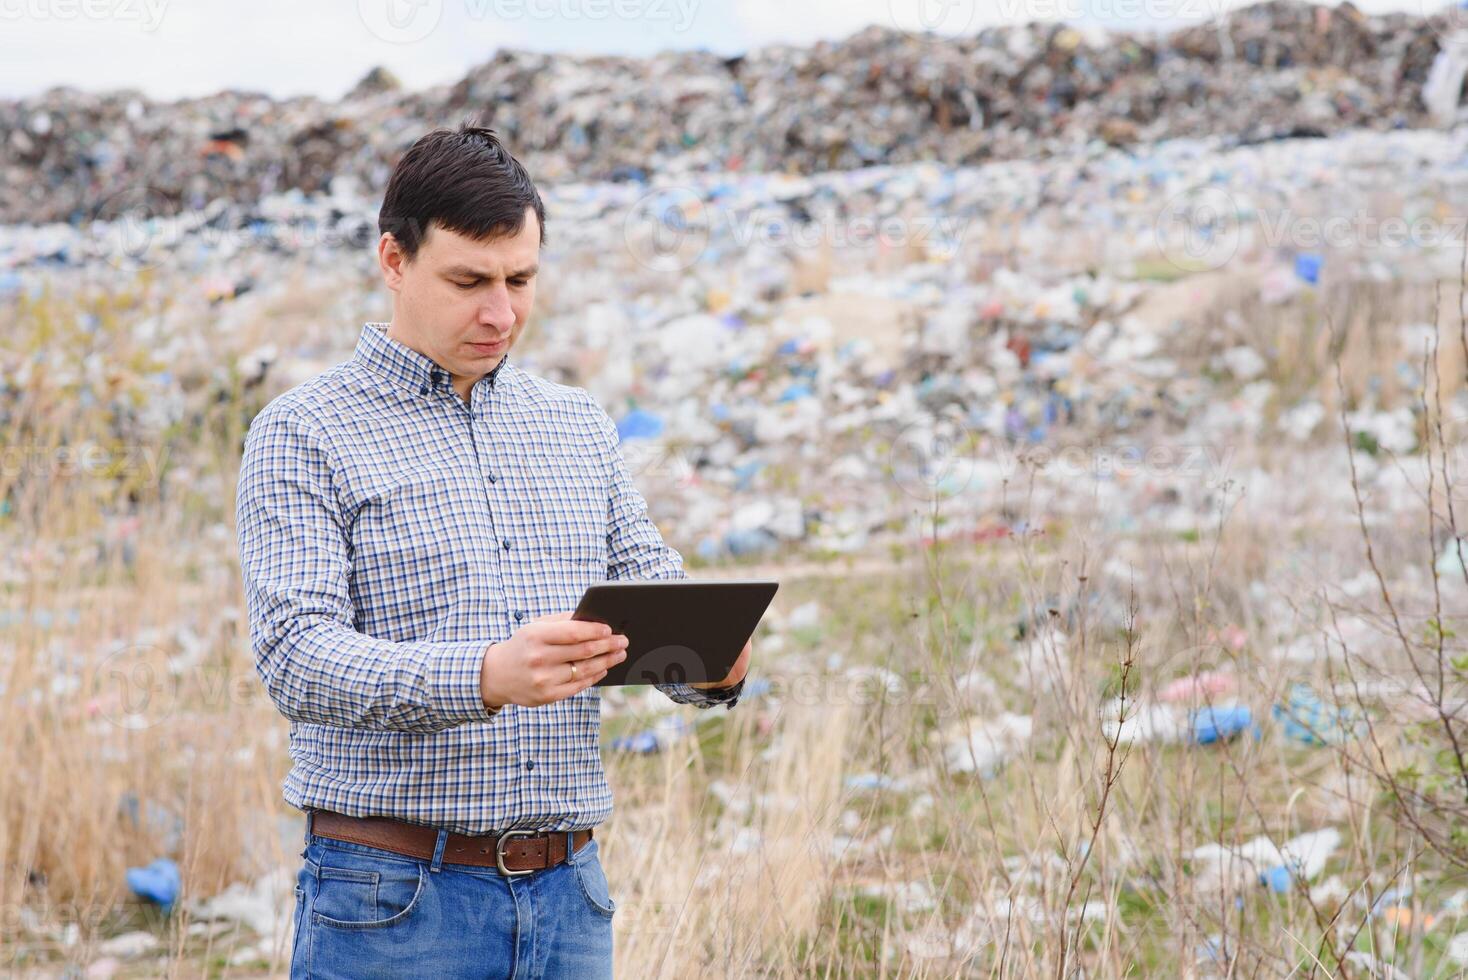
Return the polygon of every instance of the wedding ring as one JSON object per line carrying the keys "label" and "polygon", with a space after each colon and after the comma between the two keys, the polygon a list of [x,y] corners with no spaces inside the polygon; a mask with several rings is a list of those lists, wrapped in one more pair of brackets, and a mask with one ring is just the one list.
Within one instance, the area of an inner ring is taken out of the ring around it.
{"label": "wedding ring", "polygon": [[572,678],[573,683],[577,678],[577,671],[575,663],[570,663]]}

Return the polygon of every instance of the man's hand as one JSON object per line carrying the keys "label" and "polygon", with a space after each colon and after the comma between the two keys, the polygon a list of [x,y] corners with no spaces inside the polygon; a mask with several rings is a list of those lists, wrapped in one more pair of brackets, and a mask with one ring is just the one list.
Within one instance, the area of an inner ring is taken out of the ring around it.
{"label": "man's hand", "polygon": [[[481,666],[480,689],[482,699],[489,708],[498,708],[509,703],[533,707],[559,701],[579,693],[603,678],[610,667],[625,660],[628,640],[624,634],[614,634],[606,624],[571,620],[571,611],[534,619],[515,632],[508,641],[491,645],[486,652]],[[571,664],[577,669],[573,680]]]}
{"label": "man's hand", "polygon": [[698,689],[729,688],[735,685],[746,676],[751,652],[752,639],[747,641],[735,663],[726,677],[719,681],[711,682],[690,683],[691,687]]}

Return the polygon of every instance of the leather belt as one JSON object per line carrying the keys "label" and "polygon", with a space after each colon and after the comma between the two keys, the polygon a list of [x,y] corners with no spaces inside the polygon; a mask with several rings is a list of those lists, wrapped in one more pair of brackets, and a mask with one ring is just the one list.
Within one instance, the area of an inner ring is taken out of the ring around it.
{"label": "leather belt", "polygon": [[[443,862],[495,868],[508,876],[524,875],[561,864],[568,859],[567,831],[542,832],[511,830],[498,835],[466,835],[449,832],[442,857]],[[439,831],[431,826],[409,823],[385,817],[355,817],[327,810],[309,810],[310,833],[324,837],[383,849],[427,861],[433,859]],[[573,849],[578,850],[593,838],[592,828],[572,831]]]}

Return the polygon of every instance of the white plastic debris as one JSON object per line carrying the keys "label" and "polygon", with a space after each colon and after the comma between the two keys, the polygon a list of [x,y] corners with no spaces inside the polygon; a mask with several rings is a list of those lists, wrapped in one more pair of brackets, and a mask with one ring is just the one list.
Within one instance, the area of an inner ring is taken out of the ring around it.
{"label": "white plastic debris", "polygon": [[122,967],[122,961],[114,956],[107,956],[91,962],[82,975],[85,980],[111,980]]}
{"label": "white plastic debris", "polygon": [[1302,834],[1289,840],[1281,849],[1285,863],[1307,880],[1315,878],[1323,871],[1328,860],[1341,844],[1342,834],[1337,828],[1327,828]]}
{"label": "white plastic debris", "polygon": [[281,937],[281,932],[290,928],[294,878],[287,869],[278,869],[261,876],[249,885],[239,882],[234,882],[217,895],[191,903],[190,912],[198,921],[225,920],[246,926],[266,943],[275,944]]}
{"label": "white plastic debris", "polygon": [[1220,356],[1224,367],[1239,381],[1250,381],[1260,376],[1266,369],[1267,363],[1252,347],[1241,345],[1226,349]]}
{"label": "white plastic debris", "polygon": [[1461,932],[1454,935],[1449,941],[1447,948],[1447,956],[1457,965],[1468,967],[1468,932]]}
{"label": "white plastic debris", "polygon": [[874,898],[890,899],[900,912],[907,913],[929,911],[937,907],[937,901],[931,885],[925,881],[908,881],[906,882],[884,882],[879,884],[863,886],[860,890],[860,894]]}
{"label": "white plastic debris", "polygon": [[1336,828],[1325,828],[1295,836],[1283,845],[1277,845],[1266,836],[1258,836],[1234,848],[1212,843],[1200,847],[1191,852],[1190,859],[1194,862],[1197,885],[1204,890],[1237,888],[1262,880],[1283,887],[1297,877],[1309,880],[1320,874],[1331,856],[1341,843],[1341,834]]}
{"label": "white plastic debris", "polygon": [[1126,704],[1124,710],[1120,702],[1114,702],[1108,709],[1102,723],[1102,733],[1105,739],[1124,745],[1147,743],[1167,744],[1183,741],[1190,730],[1185,713],[1176,706],[1132,701]]}
{"label": "white plastic debris", "polygon": [[1006,761],[1018,753],[1031,738],[1033,731],[1033,721],[1031,717],[1004,712],[996,718],[973,718],[952,727],[944,735],[944,758],[951,771],[977,774],[987,778],[992,777]]}
{"label": "white plastic debris", "polygon": [[821,608],[819,603],[812,600],[804,603],[790,611],[784,622],[785,628],[791,630],[817,629],[821,621]]}
{"label": "white plastic debris", "polygon": [[1443,38],[1422,89],[1422,101],[1427,107],[1434,124],[1441,127],[1450,126],[1456,119],[1465,77],[1468,73],[1468,31],[1458,30]]}
{"label": "white plastic debris", "polygon": [[118,957],[124,959],[137,958],[159,946],[157,938],[150,933],[142,931],[131,931],[106,940],[97,945],[98,952],[105,956]]}

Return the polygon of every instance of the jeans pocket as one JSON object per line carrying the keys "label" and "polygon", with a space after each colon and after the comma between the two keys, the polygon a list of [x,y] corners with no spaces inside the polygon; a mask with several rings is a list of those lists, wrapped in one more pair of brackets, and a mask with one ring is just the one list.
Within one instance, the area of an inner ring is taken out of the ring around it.
{"label": "jeans pocket", "polygon": [[299,883],[294,886],[295,906],[293,922],[292,947],[292,954],[298,945],[302,934],[302,914],[305,904],[305,890]]}
{"label": "jeans pocket", "polygon": [[618,907],[609,892],[609,884],[598,856],[597,843],[594,839],[587,844],[583,853],[577,856],[573,864],[574,871],[580,890],[588,905],[593,911],[606,918],[611,918]]}
{"label": "jeans pocket", "polygon": [[415,862],[388,859],[380,860],[369,855],[329,848],[321,849],[316,873],[317,886],[311,917],[312,923],[340,929],[375,929],[396,925],[407,920],[418,906],[426,885],[422,865]]}

